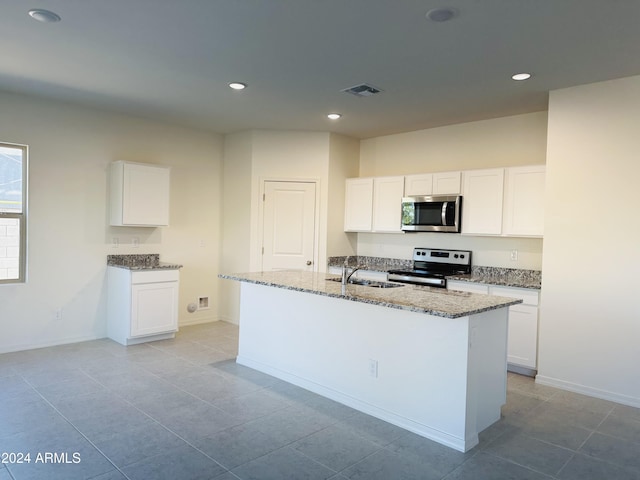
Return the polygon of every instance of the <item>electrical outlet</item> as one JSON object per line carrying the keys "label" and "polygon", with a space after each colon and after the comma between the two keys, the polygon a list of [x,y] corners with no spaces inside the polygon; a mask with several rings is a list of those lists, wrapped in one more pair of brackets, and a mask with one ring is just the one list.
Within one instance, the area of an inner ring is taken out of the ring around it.
{"label": "electrical outlet", "polygon": [[62,310],[61,308],[54,310],[54,320],[56,320],[57,321],[62,319]]}
{"label": "electrical outlet", "polygon": [[510,260],[513,261],[517,261],[518,259],[518,250],[511,250],[510,256]]}
{"label": "electrical outlet", "polygon": [[138,248],[139,246],[139,237],[132,237],[132,247],[134,248]]}
{"label": "electrical outlet", "polygon": [[119,246],[119,238],[117,237],[113,237],[112,240],[112,248],[118,248]]}
{"label": "electrical outlet", "polygon": [[378,378],[378,361],[373,359],[369,359],[369,363],[368,367],[369,371],[369,375],[374,378]]}

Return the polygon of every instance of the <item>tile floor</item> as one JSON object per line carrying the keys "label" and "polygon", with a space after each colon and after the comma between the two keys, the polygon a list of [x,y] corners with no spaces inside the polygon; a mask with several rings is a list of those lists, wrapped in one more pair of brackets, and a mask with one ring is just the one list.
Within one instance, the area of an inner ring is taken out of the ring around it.
{"label": "tile floor", "polygon": [[[539,385],[526,377],[509,375],[508,401],[503,410],[503,419],[482,433],[480,445],[465,455],[261,373],[236,365],[237,327],[223,322],[183,328],[175,339],[125,348],[107,339],[57,347],[0,355],[0,453],[5,452],[0,469],[0,480],[45,479],[147,480],[238,479],[430,480],[569,479],[640,479],[640,410]],[[14,454],[29,452],[31,463],[16,463]]]}

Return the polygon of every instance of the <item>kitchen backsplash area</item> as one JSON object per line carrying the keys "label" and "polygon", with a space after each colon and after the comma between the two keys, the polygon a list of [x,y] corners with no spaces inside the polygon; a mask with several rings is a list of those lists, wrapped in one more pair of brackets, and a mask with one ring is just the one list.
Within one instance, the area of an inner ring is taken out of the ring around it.
{"label": "kitchen backsplash area", "polygon": [[414,247],[443,249],[468,250],[473,251],[473,258],[472,265],[480,265],[515,269],[542,270],[542,253],[543,239],[539,238],[486,236],[472,236],[444,233],[420,233],[398,234],[368,233],[357,233],[357,253],[361,256],[401,259],[411,260]]}

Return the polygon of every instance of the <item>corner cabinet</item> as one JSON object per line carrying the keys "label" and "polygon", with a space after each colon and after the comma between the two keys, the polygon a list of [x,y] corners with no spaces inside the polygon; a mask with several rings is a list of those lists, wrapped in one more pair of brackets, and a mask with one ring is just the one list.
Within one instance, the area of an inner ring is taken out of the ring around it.
{"label": "corner cabinet", "polygon": [[163,339],[173,338],[178,328],[178,302],[179,270],[175,269],[167,270],[131,270],[123,268],[108,266],[107,270],[108,306],[107,333],[108,337],[123,345],[129,345]]}
{"label": "corner cabinet", "polygon": [[110,226],[134,226],[153,227],[169,225],[170,167],[119,161],[111,163],[110,170]]}
{"label": "corner cabinet", "polygon": [[537,369],[537,355],[539,300],[539,291],[534,289],[490,285],[451,280],[446,283],[448,289],[481,294],[485,294],[522,299],[523,303],[509,307],[507,361],[509,370],[513,372],[533,376]]}
{"label": "corner cabinet", "polygon": [[397,233],[401,232],[401,201],[404,191],[404,175],[395,177],[355,178],[346,179],[344,230],[348,232],[378,232]]}

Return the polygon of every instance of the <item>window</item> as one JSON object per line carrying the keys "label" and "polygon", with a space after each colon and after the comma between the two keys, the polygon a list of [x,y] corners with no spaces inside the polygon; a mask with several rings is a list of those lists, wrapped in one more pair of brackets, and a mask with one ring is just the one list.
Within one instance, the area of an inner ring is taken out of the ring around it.
{"label": "window", "polygon": [[16,283],[25,281],[26,261],[26,233],[27,175],[27,146],[0,143],[0,283]]}

